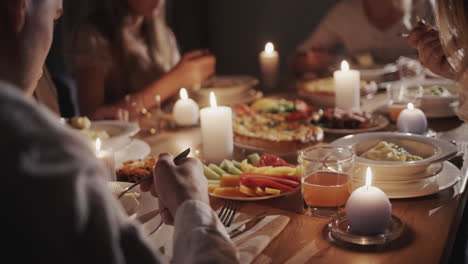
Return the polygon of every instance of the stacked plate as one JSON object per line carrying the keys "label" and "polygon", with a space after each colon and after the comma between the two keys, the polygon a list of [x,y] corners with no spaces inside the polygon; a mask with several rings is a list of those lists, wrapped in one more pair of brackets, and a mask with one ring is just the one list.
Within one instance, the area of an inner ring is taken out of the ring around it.
{"label": "stacked plate", "polygon": [[[454,185],[460,180],[461,172],[452,164],[446,161],[456,155],[458,151],[456,146],[447,141],[412,134],[383,132],[373,132],[347,136],[334,141],[330,144],[337,146],[350,146],[356,153],[354,174],[352,184],[353,190],[361,186],[365,185],[365,176],[367,168],[371,168],[373,174],[372,185],[380,188],[391,198],[406,198],[423,196],[433,194],[446,189]],[[384,141],[396,144],[409,152],[422,158],[421,160],[403,162],[387,161],[380,161],[368,159],[361,156],[363,153],[377,145],[380,141]]]}
{"label": "stacked plate", "polygon": [[215,93],[218,105],[232,106],[243,103],[248,103],[262,97],[262,93],[256,90],[255,87],[259,82],[257,78],[245,75],[228,75],[224,76],[216,76],[209,79],[204,83],[202,84],[201,88],[194,90],[192,95],[197,102],[201,107],[210,106],[210,93],[213,92]]}
{"label": "stacked plate", "polygon": [[131,138],[138,133],[140,129],[138,124],[129,122],[113,120],[105,121],[92,121],[90,129],[98,131],[105,131],[110,137],[102,140],[103,145],[103,149],[113,151],[115,156],[115,166],[118,167],[124,162],[128,160],[139,159],[143,159],[152,152],[150,146],[142,140]]}

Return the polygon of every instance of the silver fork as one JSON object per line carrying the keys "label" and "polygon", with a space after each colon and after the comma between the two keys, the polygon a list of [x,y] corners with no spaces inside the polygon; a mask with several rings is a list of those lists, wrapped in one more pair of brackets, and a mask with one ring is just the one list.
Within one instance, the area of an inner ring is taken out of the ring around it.
{"label": "silver fork", "polygon": [[229,200],[225,200],[224,204],[218,215],[219,218],[222,224],[226,227],[230,227],[234,219],[235,215],[239,208],[239,203],[236,201]]}

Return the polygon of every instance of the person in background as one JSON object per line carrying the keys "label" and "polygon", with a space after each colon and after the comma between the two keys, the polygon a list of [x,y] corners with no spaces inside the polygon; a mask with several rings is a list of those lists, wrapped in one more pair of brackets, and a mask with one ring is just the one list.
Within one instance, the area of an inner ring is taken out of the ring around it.
{"label": "person in background", "polygon": [[402,32],[407,32],[413,25],[416,16],[427,16],[432,15],[432,5],[429,0],[342,0],[332,8],[310,36],[298,47],[297,52],[293,57],[292,64],[293,70],[297,76],[307,72],[327,72],[343,55],[351,58],[353,63],[363,68],[395,62],[401,56],[411,57],[416,54],[415,50],[398,35]]}
{"label": "person in background", "polygon": [[[105,170],[81,136],[60,122],[49,110],[33,101],[31,96],[42,74],[43,66],[51,45],[54,21],[61,15],[62,0],[0,0],[0,33],[3,38],[0,42],[0,119],[2,125],[2,137],[0,141],[0,169],[4,175],[2,197],[3,210],[9,216],[1,218],[4,228],[2,236],[7,242],[3,249],[3,257],[18,263],[162,263],[162,258],[138,225],[131,221],[111,192],[103,177]],[[159,197],[160,208],[167,208],[167,213],[174,218],[175,228],[173,263],[238,263],[237,252],[216,215],[208,205],[207,182],[203,174],[201,161],[188,157],[175,164],[170,154],[162,154],[155,167],[155,184],[146,188]],[[25,249],[19,255],[17,249]]]}
{"label": "person in background", "polygon": [[[419,58],[422,64],[433,72],[443,77],[460,82],[457,116],[466,123],[468,119],[468,58],[466,54],[468,47],[468,6],[466,0],[437,0],[436,5],[437,14],[435,26],[429,24],[423,20],[418,22],[417,26],[411,31],[407,39],[408,43],[418,50]],[[468,217],[468,211],[465,205],[465,209],[457,235],[450,263],[468,263],[468,228],[465,221]],[[463,147],[466,142],[458,142]],[[466,153],[466,149],[462,152]]]}
{"label": "person in background", "polygon": [[175,38],[173,34],[166,24],[163,9],[165,0],[101,0],[98,5],[97,9],[87,22],[80,25],[71,36],[68,51],[73,72],[78,84],[78,90],[81,113],[92,116],[103,108],[114,107],[126,109],[134,115],[144,109],[149,109],[159,103],[154,99],[158,94],[163,101],[175,94],[180,88],[200,84],[208,77],[214,73],[215,67],[215,57],[202,50],[197,50],[186,54],[180,58]]}

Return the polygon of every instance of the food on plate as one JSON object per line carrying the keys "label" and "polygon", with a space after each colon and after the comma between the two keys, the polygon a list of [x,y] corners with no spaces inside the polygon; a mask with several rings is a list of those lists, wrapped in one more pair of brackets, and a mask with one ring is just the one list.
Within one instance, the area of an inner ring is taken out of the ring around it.
{"label": "food on plate", "polygon": [[139,198],[140,198],[140,194],[136,192],[128,192],[123,195],[120,199],[118,197],[125,189],[125,188],[119,185],[114,185],[113,191],[113,195],[118,199],[129,216],[134,214],[137,210],[140,205]]}
{"label": "food on plate", "polygon": [[432,85],[434,86],[430,86],[424,87],[423,91],[423,95],[426,96],[443,96],[441,97],[447,96],[451,96],[452,94],[448,89],[442,86],[436,85]]}
{"label": "food on plate", "polygon": [[374,127],[375,125],[370,114],[360,111],[349,110],[345,110],[338,108],[331,108],[321,111],[319,110],[314,116],[312,123],[326,128],[337,129],[362,129]]}
{"label": "food on plate", "polygon": [[79,131],[80,134],[93,141],[99,138],[101,140],[110,138],[109,134],[104,130],[100,130],[92,129],[91,126],[91,122],[88,117],[84,116],[80,116],[82,117],[74,117],[67,119],[65,119],[66,123],[70,125],[73,128]]}
{"label": "food on plate", "polygon": [[[333,77],[327,77],[329,78],[325,78],[310,80],[299,80],[297,84],[298,89],[307,93],[312,93],[317,95],[317,96],[321,95],[334,96],[335,94],[335,88],[334,81]],[[366,87],[367,83],[364,79],[360,81],[362,94],[367,94],[365,87]]]}
{"label": "food on plate", "polygon": [[204,167],[205,176],[209,179],[208,192],[213,195],[220,196],[237,198],[254,197],[259,197],[283,194],[281,193],[296,191],[300,185],[300,167],[288,163],[279,157],[274,155],[269,154],[259,155],[255,153],[250,155],[241,162],[225,160],[218,166],[213,164]]}
{"label": "food on plate", "polygon": [[136,182],[149,175],[153,175],[153,169],[156,162],[155,158],[150,156],[144,159],[135,160],[131,160],[124,162],[122,166],[117,169],[116,173],[118,181],[131,182]]}
{"label": "food on plate", "polygon": [[410,153],[402,147],[394,143],[389,142],[385,141],[381,141],[372,148],[368,150],[361,155],[360,156],[371,160],[382,161],[405,162],[416,161],[424,159],[419,156]]}
{"label": "food on plate", "polygon": [[372,55],[368,53],[361,53],[353,56],[359,66],[363,68],[369,68],[374,66],[375,65],[374,60]]}
{"label": "food on plate", "polygon": [[256,101],[250,106],[243,104],[235,107],[235,116],[233,122],[233,129],[236,142],[252,146],[274,150],[289,151],[300,149],[317,143],[323,140],[323,129],[310,124],[314,109],[301,100],[290,101],[290,100],[271,98],[264,98]]}

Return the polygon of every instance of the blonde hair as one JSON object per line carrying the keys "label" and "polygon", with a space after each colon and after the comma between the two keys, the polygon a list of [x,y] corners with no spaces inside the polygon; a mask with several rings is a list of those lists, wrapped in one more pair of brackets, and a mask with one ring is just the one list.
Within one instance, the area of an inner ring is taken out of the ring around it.
{"label": "blonde hair", "polygon": [[[125,24],[133,16],[129,12],[128,0],[98,0],[95,14],[91,17],[91,21],[100,32],[112,45],[112,52],[125,68],[126,63],[128,48],[123,31]],[[145,18],[143,25],[143,36],[147,43],[151,58],[158,65],[160,69],[166,72],[170,70],[179,56],[177,45],[172,38],[172,33],[166,24],[164,8],[161,8],[160,13],[150,18]]]}
{"label": "blonde hair", "polygon": [[460,79],[468,67],[468,60],[465,55],[468,44],[468,18],[467,14],[468,10],[468,0],[437,0],[437,22],[440,32],[440,38],[446,55],[449,62],[456,72]]}

